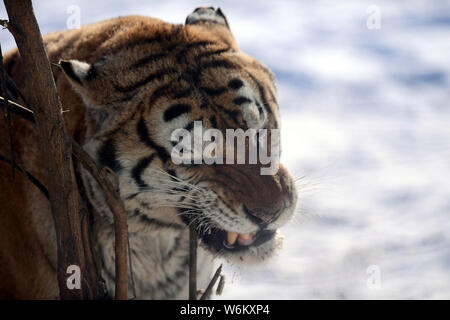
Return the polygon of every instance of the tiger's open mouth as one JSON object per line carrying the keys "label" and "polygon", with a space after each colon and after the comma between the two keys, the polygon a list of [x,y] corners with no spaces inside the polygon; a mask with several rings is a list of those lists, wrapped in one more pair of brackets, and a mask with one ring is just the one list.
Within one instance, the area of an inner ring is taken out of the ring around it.
{"label": "tiger's open mouth", "polygon": [[213,249],[218,252],[225,251],[235,252],[247,250],[251,247],[256,247],[261,245],[273,239],[276,233],[276,230],[259,230],[259,231],[247,234],[239,234],[234,232],[226,231],[222,229],[213,228],[207,233],[201,234],[200,236],[204,243],[209,247]]}

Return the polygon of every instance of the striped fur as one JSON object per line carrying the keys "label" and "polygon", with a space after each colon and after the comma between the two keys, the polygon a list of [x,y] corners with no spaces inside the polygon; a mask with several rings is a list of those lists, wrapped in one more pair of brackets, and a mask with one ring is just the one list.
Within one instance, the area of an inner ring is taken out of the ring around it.
{"label": "striped fur", "polygon": [[[223,12],[212,8],[197,8],[186,20],[186,25],[169,24],[156,19],[138,16],[121,17],[85,26],[80,29],[49,34],[44,39],[50,60],[61,67],[52,67],[63,107],[67,130],[96,160],[100,166],[108,166],[116,173],[119,182],[118,189],[127,209],[132,260],[137,297],[159,299],[187,298],[188,224],[195,224],[202,240],[199,255],[199,288],[205,288],[211,274],[213,257],[222,257],[233,262],[258,262],[270,257],[281,242],[279,235],[260,245],[237,251],[223,250],[211,235],[211,230],[251,233],[263,229],[273,232],[290,219],[296,203],[296,193],[290,176],[282,166],[275,176],[260,176],[259,165],[205,165],[177,166],[170,160],[172,145],[170,133],[177,128],[192,130],[194,121],[201,120],[206,128],[278,129],[280,124],[274,79],[269,69],[239,50]],[[10,203],[0,209],[0,240],[2,264],[8,266],[0,268],[0,297],[27,298],[55,298],[57,294],[55,266],[56,262],[55,239],[47,200],[35,188],[20,177],[14,181],[14,188],[2,186],[2,202]],[[98,213],[95,228],[103,265],[103,273],[110,295],[114,294],[114,258],[112,216],[98,187],[85,171],[83,178],[89,200]],[[29,125],[20,119],[14,119],[17,161],[44,182],[35,135]],[[5,56],[6,69],[26,95],[28,94],[18,53],[14,50]],[[14,267],[21,272],[41,274],[46,280],[33,280],[27,288],[26,281],[15,273]],[[18,248],[33,251],[34,260],[12,252]],[[29,237],[29,247],[17,245],[17,237]],[[0,164],[1,175],[9,174],[8,168]],[[1,146],[0,151],[4,155],[8,150]],[[3,229],[4,221],[11,229]],[[16,209],[23,213],[19,218]]]}

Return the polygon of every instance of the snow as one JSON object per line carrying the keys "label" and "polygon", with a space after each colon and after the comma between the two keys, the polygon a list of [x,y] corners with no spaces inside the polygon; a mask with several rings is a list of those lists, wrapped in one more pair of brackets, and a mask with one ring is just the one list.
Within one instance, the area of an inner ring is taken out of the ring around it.
{"label": "snow", "polygon": [[[282,120],[282,160],[298,180],[300,202],[295,219],[281,230],[285,237],[284,249],[271,261],[263,266],[248,268],[225,265],[227,280],[221,299],[447,299],[450,295],[450,51],[450,1],[344,1],[254,1],[124,1],[96,2],[84,0],[35,1],[35,11],[43,33],[66,28],[67,9],[71,4],[80,6],[82,24],[120,15],[135,14],[150,15],[170,22],[183,23],[186,16],[197,6],[221,6],[237,39],[243,50],[259,59],[273,70],[277,77]],[[380,10],[380,29],[368,29],[366,22],[370,15],[367,10],[373,4]],[[6,30],[0,33],[3,52],[15,44]],[[6,17],[2,6],[0,18]]]}

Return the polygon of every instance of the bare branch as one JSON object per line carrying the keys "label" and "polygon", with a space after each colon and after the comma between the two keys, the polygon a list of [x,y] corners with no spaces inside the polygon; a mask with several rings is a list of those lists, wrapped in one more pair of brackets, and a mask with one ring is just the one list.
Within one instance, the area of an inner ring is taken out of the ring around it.
{"label": "bare branch", "polygon": [[191,222],[190,229],[190,242],[189,265],[189,300],[197,300],[197,283],[196,285],[197,279],[197,234],[195,229],[195,225]]}
{"label": "bare branch", "polygon": [[14,165],[15,169],[17,170],[26,176],[30,182],[34,184],[43,194],[48,200],[49,198],[48,191],[46,187],[35,177],[29,172],[28,171],[24,169],[16,163],[12,163],[12,161],[4,156],[0,155],[0,160],[5,162],[11,165]]}
{"label": "bare branch", "polygon": [[212,289],[217,281],[221,273],[222,269],[222,263],[217,269],[212,279],[211,280],[202,296],[201,295],[200,300],[204,300],[208,299],[211,293]]}
{"label": "bare branch", "polygon": [[99,169],[97,165],[91,157],[74,141],[72,141],[72,151],[77,160],[86,168],[102,189],[104,192],[106,201],[113,214],[115,233],[115,251],[116,277],[115,298],[121,300],[127,299],[128,290],[127,255],[128,232],[125,208],[121,199],[117,193],[111,182],[106,174],[107,170]]}

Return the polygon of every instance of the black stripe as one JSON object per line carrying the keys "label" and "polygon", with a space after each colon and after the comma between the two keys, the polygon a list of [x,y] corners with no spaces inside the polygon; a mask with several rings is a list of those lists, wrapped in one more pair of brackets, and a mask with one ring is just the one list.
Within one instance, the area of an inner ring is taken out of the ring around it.
{"label": "black stripe", "polygon": [[162,58],[166,56],[166,53],[159,53],[157,54],[153,54],[142,59],[134,63],[130,68],[137,68],[148,64],[149,63],[153,63],[158,61]]}
{"label": "black stripe", "polygon": [[220,49],[212,51],[203,52],[197,55],[198,60],[199,59],[215,55],[220,55],[218,54],[224,53],[230,50],[230,48],[228,47],[224,49]]}
{"label": "black stripe", "polygon": [[267,107],[269,113],[272,113],[272,110],[271,110],[265,95],[265,90],[264,88],[258,80],[252,74],[248,73],[251,78],[257,86],[258,90],[264,106]]}
{"label": "black stripe", "polygon": [[137,39],[132,43],[127,42],[122,46],[120,46],[113,48],[109,54],[115,54],[118,52],[129,50],[133,49],[133,48],[138,46],[151,44],[154,43],[160,43],[162,40],[161,34],[158,34],[151,38]]}
{"label": "black stripe", "polygon": [[149,99],[150,105],[152,104],[160,98],[163,97],[167,96],[171,89],[171,85],[170,83],[162,86],[161,86],[154,90]]}
{"label": "black stripe", "polygon": [[150,103],[153,103],[161,97],[173,96],[173,98],[178,99],[185,97],[186,97],[191,93],[193,89],[189,81],[186,81],[189,87],[185,88],[179,88],[179,83],[181,80],[185,80],[184,78],[184,74],[180,76],[174,81],[165,85],[161,86],[154,91],[149,99]]}
{"label": "black stripe", "polygon": [[[214,104],[211,104],[210,107],[214,110],[212,110],[214,114],[218,114],[224,110],[223,106]],[[232,126],[228,123],[227,119],[229,118],[221,116],[221,119],[223,126],[227,128],[231,128]]]}
{"label": "black stripe", "polygon": [[197,119],[193,121],[184,128],[185,129],[189,131],[191,131],[194,127],[194,122],[195,122],[203,121],[203,118],[198,118],[200,119]]}
{"label": "black stripe", "polygon": [[242,97],[235,98],[233,101],[235,104],[240,105],[247,103],[251,103],[253,101],[245,97],[241,96]]}
{"label": "black stripe", "polygon": [[266,67],[262,65],[257,65],[256,68],[257,69],[263,72],[268,76],[271,81],[274,81],[275,79],[274,74]]}
{"label": "black stripe", "polygon": [[[143,201],[138,200],[140,207],[145,209],[150,210],[152,209],[152,205],[151,207],[150,203]],[[139,210],[137,210],[137,213],[135,210],[134,216],[138,215],[139,214],[140,214]]]}
{"label": "black stripe", "polygon": [[221,110],[227,114],[237,125],[241,125],[240,124],[238,120],[238,117],[240,113],[239,111],[233,110],[228,110],[222,107]]}
{"label": "black stripe", "polygon": [[123,169],[123,168],[118,161],[116,157],[116,149],[115,144],[112,138],[110,138],[104,142],[100,148],[97,153],[99,163],[103,166],[107,166],[108,167],[114,171],[117,172]]}
{"label": "black stripe", "polygon": [[237,65],[227,60],[213,60],[205,63],[200,66],[201,71],[202,73],[205,69],[214,68],[228,68],[226,69],[236,68],[237,66]]}
{"label": "black stripe", "polygon": [[186,97],[192,92],[193,89],[190,85],[190,87],[184,90],[179,91],[175,93],[173,97],[176,99],[178,99]]}
{"label": "black stripe", "polygon": [[124,95],[123,97],[116,100],[111,101],[111,102],[118,103],[126,103],[130,101],[134,98],[135,95],[133,94],[127,94],[129,95]]}
{"label": "black stripe", "polygon": [[123,86],[115,85],[115,89],[121,92],[133,91],[134,90],[152,81],[157,80],[158,80],[169,74],[172,74],[177,72],[178,71],[174,68],[169,68],[161,70],[151,74],[142,80],[137,82],[138,83],[131,84],[133,85]]}
{"label": "black stripe", "polygon": [[212,45],[216,44],[215,42],[207,41],[197,41],[199,42],[194,42],[190,43],[183,47],[182,51],[186,51],[190,49],[207,46],[208,45]]}
{"label": "black stripe", "polygon": [[130,200],[135,198],[136,196],[140,194],[140,192],[137,192],[132,194],[127,197],[126,196],[126,200]]}
{"label": "black stripe", "polygon": [[156,151],[163,162],[165,162],[169,159],[169,155],[167,151],[161,146],[153,142],[150,138],[148,130],[143,118],[141,118],[137,126],[137,131],[141,141]]}
{"label": "black stripe", "polygon": [[174,99],[178,99],[183,98],[188,96],[192,91],[193,90],[191,86],[189,88],[180,90],[178,91],[174,91],[175,89],[171,82],[158,88],[152,93],[149,99],[150,105],[154,103],[160,98],[163,97],[173,97]]}
{"label": "black stripe", "polygon": [[199,69],[191,66],[187,68],[186,69],[180,77],[180,80],[183,80],[190,84],[191,84],[195,85],[199,83],[201,74]]}
{"label": "black stripe", "polygon": [[170,169],[169,170],[168,168],[167,173],[172,176],[171,178],[173,179],[173,177],[178,177],[177,176],[177,175],[175,171],[176,170]]}
{"label": "black stripe", "polygon": [[[261,84],[253,75],[248,72],[248,74],[257,86],[261,98],[264,106],[268,113],[272,115],[273,115],[272,108],[271,110],[270,105],[267,100],[265,94],[265,90],[263,86]],[[278,128],[278,123],[275,118],[273,118],[274,124],[274,128]]]}
{"label": "black stripe", "polygon": [[175,104],[164,111],[164,116],[163,114],[164,121],[168,122],[181,115],[186,113],[190,112],[191,108],[191,106],[187,104]]}
{"label": "black stripe", "polygon": [[226,26],[223,22],[209,19],[198,19],[200,20],[190,21],[185,24],[194,25],[208,23],[218,24],[224,26]]}
{"label": "black stripe", "polygon": [[149,187],[149,185],[143,181],[141,176],[143,172],[150,164],[153,161],[155,154],[150,155],[150,156],[142,158],[134,168],[132,169],[131,174],[136,183],[139,187],[140,188],[144,188]]}
{"label": "black stripe", "polygon": [[276,105],[278,108],[278,103],[276,98],[272,90],[268,89],[270,90],[268,90],[272,100]]}
{"label": "black stripe", "polygon": [[163,257],[163,260],[166,261],[170,259],[173,255],[173,253],[177,251],[180,247],[181,242],[182,238],[181,236],[177,236],[175,239],[174,244],[170,250],[167,253],[165,257]]}
{"label": "black stripe", "polygon": [[191,131],[194,127],[194,122],[189,123],[187,126],[186,125],[184,129],[188,131]]}
{"label": "black stripe", "polygon": [[260,119],[264,116],[264,112],[262,107],[260,106],[258,106],[258,110],[260,118]]}
{"label": "black stripe", "polygon": [[[167,275],[164,280],[160,280],[156,282],[156,287],[153,287],[153,290],[157,292],[164,292],[166,298],[170,299],[174,299],[175,295],[183,289],[183,283],[186,282],[188,273],[187,268],[189,260],[189,255],[183,262],[181,267],[179,267],[180,269],[173,274],[173,278]],[[179,280],[186,278],[184,282]]]}
{"label": "black stripe", "polygon": [[214,42],[208,41],[199,41],[197,42],[193,42],[188,44],[181,49],[177,54],[177,61],[180,63],[183,58],[185,58],[185,55],[189,50],[197,48],[215,44]]}
{"label": "black stripe", "polygon": [[236,79],[232,79],[228,84],[228,87],[234,90],[238,90],[239,89],[244,85],[242,80],[241,80],[237,78],[234,78]]}
{"label": "black stripe", "polygon": [[190,191],[190,188],[187,186],[183,186],[179,187],[175,187],[171,188],[172,193],[170,193],[176,195],[179,194],[181,192],[186,192]]}
{"label": "black stripe", "polygon": [[217,128],[217,121],[215,115],[212,115],[209,119],[211,124],[213,128]]}
{"label": "black stripe", "polygon": [[213,88],[207,87],[200,87],[201,90],[205,91],[208,95],[213,96],[217,96],[222,94],[226,92],[228,88],[224,87]]}

